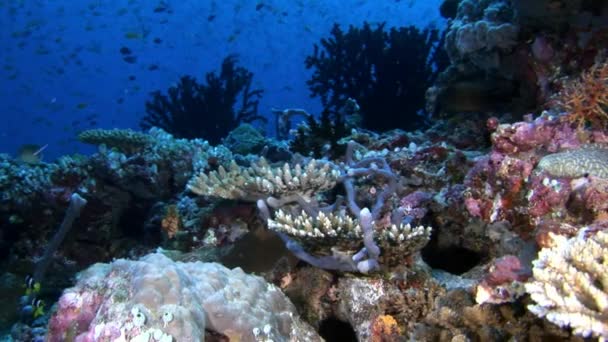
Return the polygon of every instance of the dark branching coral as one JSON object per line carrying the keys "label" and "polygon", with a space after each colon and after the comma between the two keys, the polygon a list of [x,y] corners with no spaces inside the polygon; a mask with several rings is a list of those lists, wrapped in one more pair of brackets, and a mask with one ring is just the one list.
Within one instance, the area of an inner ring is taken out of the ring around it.
{"label": "dark branching coral", "polygon": [[326,111],[321,114],[318,121],[312,115],[308,115],[305,122],[299,125],[296,131],[294,139],[290,143],[291,150],[306,156],[311,156],[318,158],[325,156],[330,152],[330,157],[335,158],[344,154],[345,150],[344,144],[339,144],[339,140],[345,137],[349,134],[349,129],[342,115],[332,115]]}
{"label": "dark branching coral", "polygon": [[442,68],[448,60],[440,53],[442,36],[437,29],[426,29],[422,31],[414,27],[391,28],[388,32],[384,30],[384,23],[373,29],[367,22],[360,28],[350,26],[348,32],[343,32],[336,23],[332,29],[330,37],[322,39],[319,45],[315,44],[313,54],[307,57],[305,61],[306,68],[314,70],[312,78],[307,82],[313,97],[319,96],[326,111],[333,113],[339,111],[349,97],[355,99],[360,106],[364,127],[373,130],[384,131],[395,128],[414,129],[422,126],[423,118],[416,113],[424,107],[424,93],[432,83],[437,73],[437,67]]}
{"label": "dark branching coral", "polygon": [[[267,121],[263,117],[257,114],[259,100],[263,90],[251,89],[253,73],[242,67],[236,65],[236,57],[229,56],[224,59],[219,76],[213,72],[206,74],[206,84],[199,84],[192,76],[183,76],[177,86],[170,87],[166,96],[160,91],[151,92],[152,99],[146,102],[146,115],[139,124],[145,129],[155,126],[159,127],[179,138],[203,138],[215,145],[233,129],[243,122],[252,122],[256,120]],[[242,106],[236,111],[235,106],[240,97]]]}

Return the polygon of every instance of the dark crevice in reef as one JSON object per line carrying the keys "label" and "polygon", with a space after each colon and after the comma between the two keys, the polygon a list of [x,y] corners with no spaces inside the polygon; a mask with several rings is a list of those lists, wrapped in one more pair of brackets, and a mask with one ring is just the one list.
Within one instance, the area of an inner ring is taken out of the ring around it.
{"label": "dark crevice in reef", "polygon": [[480,253],[458,246],[451,246],[440,248],[436,246],[432,247],[428,245],[421,251],[423,260],[431,267],[435,269],[440,269],[455,275],[460,275],[468,271],[483,262],[484,257]]}
{"label": "dark crevice in reef", "polygon": [[352,342],[357,342],[357,338],[355,332],[353,328],[349,323],[339,320],[334,317],[330,317],[320,322],[319,333],[327,342]]}

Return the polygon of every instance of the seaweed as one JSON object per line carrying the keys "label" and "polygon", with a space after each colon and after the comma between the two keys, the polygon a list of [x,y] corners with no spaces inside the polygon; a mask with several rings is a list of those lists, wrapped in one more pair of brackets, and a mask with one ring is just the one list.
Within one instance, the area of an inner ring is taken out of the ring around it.
{"label": "seaweed", "polygon": [[[146,114],[140,122],[140,126],[145,129],[155,126],[163,129],[178,138],[204,138],[212,144],[218,144],[233,129],[241,123],[250,123],[257,120],[266,123],[266,119],[258,113],[258,104],[263,91],[259,89],[251,89],[253,73],[236,64],[237,60],[235,56],[231,55],[223,60],[219,76],[214,72],[207,73],[205,79],[207,84],[199,84],[194,77],[186,75],[182,76],[178,84],[169,88],[166,95],[159,90],[151,93],[152,99],[146,102]],[[241,99],[240,108],[235,109],[236,102]]]}

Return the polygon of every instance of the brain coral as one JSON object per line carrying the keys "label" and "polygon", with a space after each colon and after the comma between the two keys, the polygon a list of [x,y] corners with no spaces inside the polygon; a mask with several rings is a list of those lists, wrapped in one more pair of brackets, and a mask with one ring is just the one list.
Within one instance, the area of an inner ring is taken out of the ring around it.
{"label": "brain coral", "polygon": [[608,178],[608,147],[599,145],[588,145],[580,148],[547,155],[541,159],[538,165],[539,169],[546,171],[553,176],[558,177],[578,178],[587,175],[603,178]]}
{"label": "brain coral", "polygon": [[80,274],[76,286],[65,291],[59,301],[57,309],[50,320],[47,341],[64,341],[68,340],[87,341],[204,341],[205,330],[220,333],[235,341],[284,341],[302,338],[307,341],[321,341],[317,334],[297,317],[295,308],[283,293],[260,277],[245,274],[239,267],[231,270],[219,264],[196,262],[189,263],[175,262],[160,253],[154,253],[137,260],[120,259],[108,264],[96,264]]}

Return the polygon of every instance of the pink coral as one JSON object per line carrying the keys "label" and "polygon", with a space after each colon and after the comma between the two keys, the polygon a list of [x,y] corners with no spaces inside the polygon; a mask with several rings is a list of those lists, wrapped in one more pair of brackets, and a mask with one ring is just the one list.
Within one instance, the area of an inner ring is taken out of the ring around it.
{"label": "pink coral", "polygon": [[165,341],[203,341],[206,329],[226,336],[232,340],[255,340],[254,332],[265,331],[264,339],[288,340],[297,336],[312,341],[320,341],[318,335],[306,324],[297,318],[295,307],[280,291],[259,277],[248,275],[238,268],[231,270],[214,263],[187,263],[175,262],[160,253],[154,253],[137,260],[117,260],[109,264],[96,264],[80,274],[78,284],[64,292],[50,321],[47,340],[51,342],[71,340],[81,342],[126,340]]}
{"label": "pink coral", "polygon": [[523,266],[518,257],[511,255],[506,255],[495,260],[486,275],[477,286],[476,295],[476,300],[479,304],[484,303],[492,303],[497,304],[514,301],[515,299],[524,294],[523,282],[527,280],[531,274],[531,270]]}
{"label": "pink coral", "polygon": [[57,305],[57,311],[62,313],[53,315],[50,320],[48,330],[49,342],[56,342],[65,341],[68,335],[72,334],[76,335],[81,332],[89,326],[95,317],[103,298],[94,291],[76,291],[66,293],[61,297]]}
{"label": "pink coral", "polygon": [[400,202],[400,208],[402,208],[405,215],[409,216],[415,219],[422,219],[427,213],[428,209],[425,207],[432,198],[432,194],[422,191],[415,191],[402,198]]}

